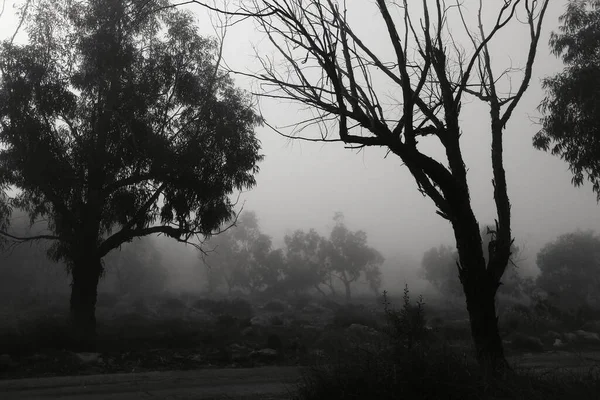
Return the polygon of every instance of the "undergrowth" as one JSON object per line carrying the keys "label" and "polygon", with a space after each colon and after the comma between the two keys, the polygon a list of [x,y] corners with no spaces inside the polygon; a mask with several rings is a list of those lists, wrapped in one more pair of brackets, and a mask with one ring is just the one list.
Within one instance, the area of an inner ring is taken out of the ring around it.
{"label": "undergrowth", "polygon": [[425,304],[421,296],[414,305],[410,300],[408,287],[405,287],[402,308],[394,311],[385,291],[383,298],[383,307],[387,322],[386,332],[389,343],[378,351],[359,347],[340,351],[333,357],[322,359],[303,371],[302,378],[296,389],[295,400],[387,399],[452,400],[511,399],[520,400],[597,399],[600,392],[600,371],[590,369],[587,374],[569,373],[559,370],[545,374],[522,371],[515,371],[506,379],[493,382],[485,381],[474,358],[470,354],[458,351],[439,338],[425,326]]}

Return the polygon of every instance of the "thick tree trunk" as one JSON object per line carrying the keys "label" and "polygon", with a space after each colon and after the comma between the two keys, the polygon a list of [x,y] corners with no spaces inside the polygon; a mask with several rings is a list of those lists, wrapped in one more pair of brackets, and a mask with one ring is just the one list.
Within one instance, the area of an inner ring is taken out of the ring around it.
{"label": "thick tree trunk", "polygon": [[499,331],[495,305],[495,298],[499,283],[494,274],[488,269],[483,255],[482,242],[478,224],[470,208],[453,225],[460,259],[459,270],[459,275],[465,295],[467,308],[470,318],[471,332],[475,347],[477,359],[486,379],[501,377],[510,369],[504,355],[502,342]]}
{"label": "thick tree trunk", "polygon": [[92,259],[82,260],[75,263],[72,270],[72,277],[70,307],[70,317],[72,328],[74,347],[80,350],[93,351],[95,346],[96,332],[96,326],[95,309],[97,298],[97,288],[102,270],[100,259]]}
{"label": "thick tree trunk", "polygon": [[471,331],[475,347],[477,360],[486,378],[501,378],[510,370],[509,366],[505,358],[503,346],[499,331],[496,310],[495,298],[497,286],[490,279],[486,279],[487,271],[483,271],[484,273],[479,282],[469,286],[465,289],[467,308],[470,319]]}

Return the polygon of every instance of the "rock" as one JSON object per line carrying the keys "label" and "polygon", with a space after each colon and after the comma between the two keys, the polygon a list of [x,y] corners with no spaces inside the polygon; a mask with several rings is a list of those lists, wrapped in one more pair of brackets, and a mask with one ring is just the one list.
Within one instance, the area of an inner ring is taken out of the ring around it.
{"label": "rock", "polygon": [[520,333],[518,333],[513,337],[511,346],[513,349],[531,352],[543,352],[544,350],[543,343],[538,337],[530,336]]}
{"label": "rock", "polygon": [[263,306],[263,309],[267,311],[276,312],[283,312],[290,308],[288,304],[283,302],[279,300],[271,300]]}
{"label": "rock", "polygon": [[247,337],[256,335],[256,333],[253,327],[251,326],[244,328],[241,332],[242,336]]}
{"label": "rock", "polygon": [[354,333],[360,336],[373,336],[377,334],[377,331],[372,328],[369,327],[361,324],[357,324],[355,323],[356,324],[352,324],[346,329],[349,333],[350,332]]}
{"label": "rock", "polygon": [[269,348],[265,348],[263,349],[257,350],[250,353],[250,357],[257,360],[257,361],[264,362],[270,362],[274,361],[278,358],[278,354],[276,350],[274,349]]}
{"label": "rock", "polygon": [[597,333],[585,331],[583,330],[578,330],[574,333],[577,335],[577,338],[584,342],[589,343],[600,343],[600,337]]}
{"label": "rock", "polygon": [[270,322],[270,317],[266,315],[259,315],[252,318],[251,318],[250,322],[252,325],[265,327],[271,325]]}
{"label": "rock", "polygon": [[84,364],[96,363],[100,361],[100,354],[98,353],[74,353],[78,360]]}
{"label": "rock", "polygon": [[328,312],[332,311],[331,310],[316,304],[310,304],[302,308],[301,312],[311,314],[322,314]]}
{"label": "rock", "polygon": [[584,324],[581,328],[585,331],[591,332],[600,333],[600,320],[596,320],[592,321],[589,321]]}
{"label": "rock", "polygon": [[577,335],[574,333],[564,333],[563,336],[566,342],[575,342],[577,339]]}
{"label": "rock", "polygon": [[559,339],[561,338],[561,334],[557,332],[553,331],[548,331],[544,336],[550,339]]}

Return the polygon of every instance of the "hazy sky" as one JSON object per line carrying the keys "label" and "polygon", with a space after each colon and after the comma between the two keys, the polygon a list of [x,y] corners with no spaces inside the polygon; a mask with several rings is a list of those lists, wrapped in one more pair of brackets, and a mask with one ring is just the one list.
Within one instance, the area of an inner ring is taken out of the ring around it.
{"label": "hazy sky", "polygon": [[[391,155],[384,160],[384,150],[371,148],[359,153],[344,149],[341,143],[325,144],[290,141],[264,127],[257,130],[266,158],[261,165],[256,188],[242,196],[246,208],[257,212],[263,230],[274,237],[276,244],[287,231],[314,227],[325,234],[331,225],[334,212],[343,211],[350,229],[365,229],[368,233],[370,242],[385,254],[409,254],[418,259],[429,247],[443,243],[454,243],[450,225],[435,214],[433,203],[418,192],[414,180],[398,158]],[[550,54],[547,43],[550,31],[558,28],[558,17],[564,10],[565,1],[551,0],[530,86],[507,127],[505,137],[505,164],[512,207],[513,231],[517,244],[525,244],[532,262],[539,247],[559,235],[579,228],[600,231],[600,208],[589,184],[579,189],[572,186],[568,165],[559,159],[531,147],[532,137],[539,128],[531,120],[538,115],[536,108],[543,96],[540,84],[541,78],[559,71],[562,63]],[[490,138],[487,107],[475,104],[463,105],[462,126],[462,143],[469,175],[473,205],[480,223],[492,221],[495,216],[492,193],[490,157]],[[237,25],[229,31],[225,44],[225,61],[235,69],[257,69],[252,46],[260,42],[261,37],[250,20]],[[527,50],[528,38],[521,35],[527,32],[517,26],[506,31],[494,48],[492,56],[498,66],[521,66]],[[360,16],[361,25],[355,28],[367,41],[384,49],[385,36],[380,36],[382,24],[375,12],[372,0],[348,2],[354,16]],[[298,108],[265,103],[263,109],[266,118],[276,124],[294,123]],[[5,14],[0,18],[0,36],[5,37],[13,32],[15,26],[11,1],[7,1]],[[198,5],[188,7],[196,12],[202,33],[213,34],[206,11]],[[247,79],[235,78],[240,86],[249,88],[250,83]]]}

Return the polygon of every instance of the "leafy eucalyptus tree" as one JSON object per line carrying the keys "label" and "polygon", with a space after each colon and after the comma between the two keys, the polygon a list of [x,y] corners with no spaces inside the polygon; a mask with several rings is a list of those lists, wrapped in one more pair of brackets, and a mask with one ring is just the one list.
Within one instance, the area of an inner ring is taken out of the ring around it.
{"label": "leafy eucalyptus tree", "polygon": [[[169,7],[166,0],[135,1],[131,0],[32,0],[24,19],[29,43],[21,45],[5,40],[0,47],[0,234],[7,241],[24,242],[43,239],[52,241],[49,256],[65,262],[72,277],[72,289],[70,307],[75,337],[82,346],[92,346],[95,333],[95,307],[98,282],[103,272],[103,257],[136,237],[161,233],[181,242],[196,244],[234,215],[234,205],[228,197],[232,192],[254,186],[261,148],[253,130],[261,122],[248,98],[220,68],[220,46],[216,41],[199,36],[191,14]],[[32,221],[41,218],[48,220],[48,231],[25,237],[10,233],[10,213],[13,208],[25,210]]]}
{"label": "leafy eucalyptus tree", "polygon": [[542,129],[534,136],[533,144],[537,149],[548,151],[567,162],[573,175],[572,182],[576,187],[582,185],[586,178],[592,184],[592,188],[600,202],[600,104],[598,100],[600,91],[600,0],[570,0],[565,13],[560,18],[561,24],[559,32],[552,32],[550,40],[550,46],[554,55],[561,58],[566,67],[556,75],[543,79],[543,86],[546,91],[546,96],[540,105],[543,116],[541,121]]}

